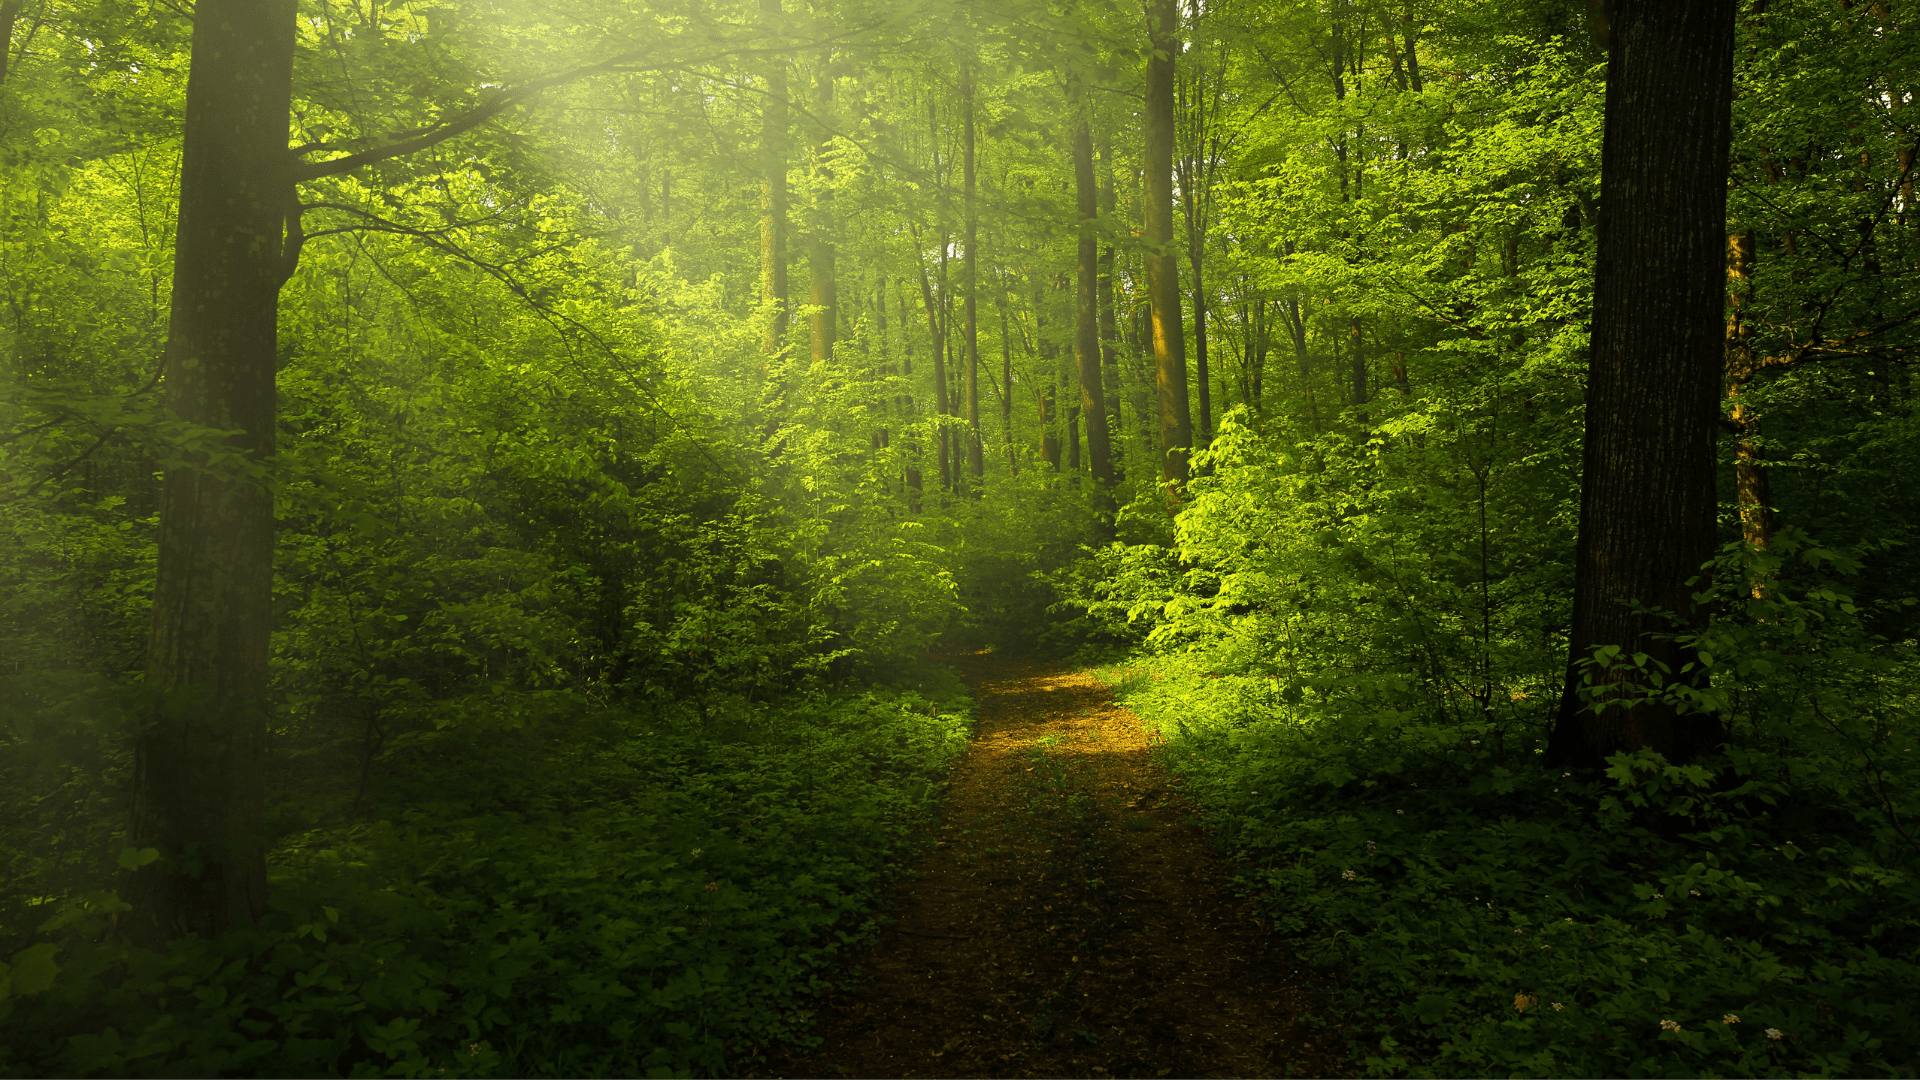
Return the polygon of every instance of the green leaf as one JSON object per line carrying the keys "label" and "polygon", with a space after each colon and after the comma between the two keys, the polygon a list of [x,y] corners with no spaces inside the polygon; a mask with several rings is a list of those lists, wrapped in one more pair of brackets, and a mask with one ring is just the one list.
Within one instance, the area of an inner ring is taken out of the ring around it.
{"label": "green leaf", "polygon": [[0,998],[16,994],[23,996],[38,994],[50,988],[59,969],[53,959],[60,947],[50,942],[32,946],[16,954],[6,974],[7,978],[6,991],[0,993]]}
{"label": "green leaf", "polygon": [[118,857],[118,865],[125,870],[135,870],[151,863],[159,858],[159,851],[155,848],[138,849],[134,848],[126,848],[121,851]]}

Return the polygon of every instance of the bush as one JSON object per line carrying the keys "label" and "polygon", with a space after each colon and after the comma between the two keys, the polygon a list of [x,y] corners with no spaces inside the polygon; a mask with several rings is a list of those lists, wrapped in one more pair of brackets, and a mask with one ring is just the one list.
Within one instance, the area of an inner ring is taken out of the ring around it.
{"label": "bush", "polygon": [[965,698],[878,691],[753,706],[742,701],[687,703],[654,715],[580,708],[519,726],[462,723],[397,746],[386,797],[407,806],[386,821],[299,837],[273,853],[273,909],[260,924],[211,940],[186,939],[164,954],[132,948],[110,932],[121,902],[105,891],[74,900],[41,928],[45,939],[15,955],[0,1014],[7,1030],[0,1066],[10,1073],[73,1075],[675,1075],[721,1073],[760,1044],[800,1033],[805,998],[825,987],[825,965],[873,928],[865,913],[968,734]]}
{"label": "bush", "polygon": [[1819,573],[1849,560],[1788,538],[1792,574],[1760,599],[1733,594],[1783,565],[1722,559],[1722,618],[1689,639],[1709,677],[1704,691],[1666,688],[1729,722],[1725,753],[1681,768],[1648,751],[1615,757],[1603,777],[1542,771],[1546,701],[1514,719],[1449,720],[1424,706],[1421,694],[1393,678],[1298,684],[1271,675],[1215,670],[1217,653],[1153,658],[1114,675],[1130,704],[1167,735],[1166,759],[1202,798],[1221,843],[1240,861],[1240,877],[1312,962],[1333,972],[1334,1007],[1348,1016],[1372,1074],[1614,1076],[1739,1075],[1910,1075],[1920,1064],[1920,1032],[1908,1004],[1920,997],[1920,920],[1913,908],[1916,737],[1909,722],[1920,697],[1915,645],[1874,638],[1869,612]]}

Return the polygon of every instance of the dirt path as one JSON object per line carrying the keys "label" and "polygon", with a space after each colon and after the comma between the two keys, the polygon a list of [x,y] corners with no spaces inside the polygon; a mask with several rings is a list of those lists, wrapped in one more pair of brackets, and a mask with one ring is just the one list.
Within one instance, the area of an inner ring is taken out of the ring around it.
{"label": "dirt path", "polygon": [[979,705],[979,736],[956,771],[936,846],[892,901],[896,921],[860,963],[861,977],[848,992],[823,1002],[817,1031],[825,1040],[813,1055],[773,1065],[778,1075],[872,1077],[1008,1076],[1159,1077],[1326,1075],[1344,1071],[1338,1036],[1311,1020],[1303,982],[1279,944],[1270,941],[1249,906],[1237,900],[1172,780],[1150,760],[1148,735],[1096,679],[1051,666],[980,655],[957,662]]}

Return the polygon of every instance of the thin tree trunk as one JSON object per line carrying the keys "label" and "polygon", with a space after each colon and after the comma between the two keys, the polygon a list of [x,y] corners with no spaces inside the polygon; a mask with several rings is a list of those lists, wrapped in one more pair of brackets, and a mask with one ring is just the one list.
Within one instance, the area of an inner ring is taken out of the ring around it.
{"label": "thin tree trunk", "polygon": [[[936,403],[937,415],[944,417],[949,414],[949,402],[947,392],[946,342],[942,323],[925,264],[924,253],[920,249],[917,229],[909,229],[916,251],[916,261],[924,306],[928,324],[934,364],[933,377],[936,389]],[[952,487],[952,479],[948,449],[947,428],[942,424],[938,438],[940,483],[944,490]]]}
{"label": "thin tree trunk", "polygon": [[297,209],[288,143],[296,11],[292,0],[200,0],[194,22],[186,104],[171,312],[165,362],[165,405],[191,425],[237,432],[223,444],[238,460],[190,462],[168,468],[162,485],[156,588],[145,679],[166,694],[136,736],[129,845],[160,849],[161,862],[131,874],[125,885],[132,939],[153,947],[187,934],[210,936],[257,917],[265,907],[264,768],[273,569],[273,496],[263,474],[274,452],[278,293],[298,256]]}
{"label": "thin tree trunk", "polygon": [[1667,677],[1678,680],[1691,658],[1677,644],[1654,636],[1673,629],[1668,620],[1636,611],[1637,604],[1666,610],[1688,625],[1702,617],[1692,598],[1702,566],[1715,552],[1715,435],[1725,347],[1725,197],[1730,139],[1735,0],[1615,0],[1611,13],[1601,200],[1583,460],[1582,499],[1566,685],[1547,753],[1548,763],[1598,768],[1613,754],[1647,747],[1683,761],[1714,745],[1721,733],[1717,720],[1706,714],[1681,714],[1659,703],[1593,711],[1576,690],[1595,647],[1614,645],[1667,666]]}
{"label": "thin tree trunk", "polygon": [[[1099,257],[1098,230],[1098,194],[1095,183],[1092,134],[1083,106],[1072,145],[1080,227],[1077,248],[1077,272],[1075,358],[1081,390],[1081,409],[1086,418],[1090,469],[1097,486],[1096,498],[1104,535],[1111,532],[1113,474],[1098,324]],[[1076,437],[1073,449],[1077,468],[1078,444]]]}
{"label": "thin tree trunk", "polygon": [[1182,46],[1179,34],[1177,0],[1149,0],[1150,55],[1144,129],[1144,241],[1159,419],[1159,444],[1162,478],[1176,499],[1190,477],[1188,461],[1193,437],[1177,257],[1173,252],[1172,170],[1176,136],[1174,99],[1177,57]]}
{"label": "thin tree trunk", "polygon": [[983,444],[980,426],[979,393],[979,366],[977,320],[978,253],[978,217],[976,199],[976,136],[973,67],[970,61],[963,66],[962,94],[964,111],[963,132],[963,193],[965,217],[964,306],[963,325],[966,372],[965,376],[967,421],[969,426],[968,462],[976,495],[982,490],[979,482],[984,476]]}
{"label": "thin tree trunk", "polygon": [[[902,400],[903,412],[907,424],[911,425],[915,414],[915,403],[911,392],[913,371],[911,360],[911,322],[908,310],[905,282],[897,282],[896,301],[902,333],[902,376],[908,389]],[[910,440],[906,448],[908,463],[904,471],[910,512],[918,513],[921,508],[921,495],[923,488],[922,473],[917,463],[920,459],[920,448],[917,443]]]}
{"label": "thin tree trunk", "polygon": [[[1756,369],[1751,332],[1745,321],[1750,305],[1756,238],[1752,230],[1727,235],[1727,319],[1725,335],[1726,396],[1730,404],[1729,422],[1737,433],[1735,469],[1737,495],[1744,542],[1761,551],[1771,544],[1775,526],[1764,452],[1758,440],[1760,419],[1747,407],[1744,396],[1745,385]],[[1769,592],[1766,580],[1752,582],[1752,595],[1763,599]]]}
{"label": "thin tree trunk", "polygon": [[1012,410],[1011,359],[1011,346],[1010,329],[1007,310],[1007,290],[1002,272],[997,304],[1001,330],[1002,354],[1003,361],[1001,406],[1006,453],[1010,476],[1017,476],[1019,472],[1013,432]]}
{"label": "thin tree trunk", "polygon": [[[810,303],[814,308],[810,318],[811,359],[822,362],[831,358],[838,333],[838,314],[836,272],[836,226],[834,206],[833,174],[828,158],[833,144],[829,134],[818,146],[815,153],[814,171],[816,184],[814,210],[815,214],[809,239]],[[822,53],[815,79],[814,92],[815,108],[824,116],[833,105],[834,80],[831,53]]]}
{"label": "thin tree trunk", "polygon": [[1100,176],[1099,210],[1102,221],[1097,287],[1098,305],[1098,328],[1109,429],[1121,436],[1109,440],[1109,455],[1114,481],[1123,479],[1123,447],[1125,443],[1121,404],[1121,372],[1115,298],[1115,251],[1110,236],[1116,226],[1117,196],[1113,185],[1111,137],[1103,130],[1098,139],[1098,150],[1101,162]]}
{"label": "thin tree trunk", "polygon": [[[789,227],[786,146],[788,81],[785,60],[778,55],[768,60],[768,95],[762,109],[762,149],[764,157],[762,251],[763,298],[775,307],[763,343],[764,353],[776,354],[785,342],[789,321],[788,300],[789,293],[787,253]],[[776,24],[781,14],[782,0],[760,0],[760,10]]]}

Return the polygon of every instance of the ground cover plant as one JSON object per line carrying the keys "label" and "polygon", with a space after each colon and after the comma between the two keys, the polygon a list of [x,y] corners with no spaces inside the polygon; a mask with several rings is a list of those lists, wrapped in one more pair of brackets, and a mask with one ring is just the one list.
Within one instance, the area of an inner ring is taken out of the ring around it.
{"label": "ground cover plant", "polygon": [[1360,1022],[1359,1048],[1370,1071],[1385,1074],[1667,1075],[1903,1075],[1920,1053],[1920,1038],[1904,1006],[1920,987],[1920,937],[1907,898],[1920,852],[1907,832],[1913,811],[1913,735],[1898,721],[1914,707],[1913,648],[1854,639],[1835,599],[1810,605],[1756,602],[1748,635],[1716,635],[1716,689],[1738,699],[1735,735],[1725,754],[1677,768],[1651,752],[1618,756],[1602,778],[1539,770],[1545,725],[1523,713],[1482,725],[1432,724],[1409,696],[1356,693],[1335,683],[1312,687],[1290,708],[1267,677],[1217,675],[1178,661],[1119,674],[1126,700],[1168,736],[1167,760],[1203,794],[1219,839],[1240,862],[1243,883],[1316,963],[1343,974],[1336,995]]}
{"label": "ground cover plant", "polygon": [[913,830],[970,730],[966,700],[949,681],[931,697],[916,691],[820,695],[701,716],[689,708],[650,714],[579,708],[510,727],[457,729],[409,748],[376,799],[396,804],[370,823],[291,836],[273,853],[274,907],[255,927],[159,953],[106,934],[124,902],[101,890],[43,906],[45,942],[14,955],[4,1008],[6,1071],[13,1074],[682,1075],[723,1071],[730,1050],[791,1037],[804,1026],[795,1004],[831,985],[844,951],[869,935],[874,894],[912,844]]}

